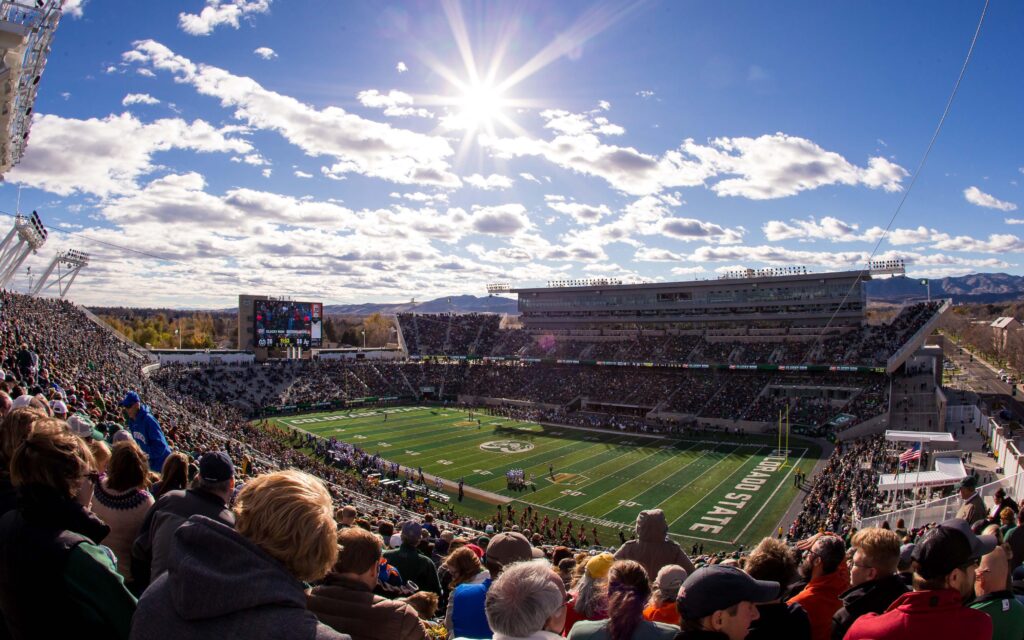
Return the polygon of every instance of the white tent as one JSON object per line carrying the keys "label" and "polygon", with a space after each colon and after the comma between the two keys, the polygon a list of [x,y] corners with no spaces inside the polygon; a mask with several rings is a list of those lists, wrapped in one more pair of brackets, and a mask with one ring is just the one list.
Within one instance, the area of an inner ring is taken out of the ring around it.
{"label": "white tent", "polygon": [[941,457],[935,459],[935,468],[931,470],[918,472],[913,470],[898,474],[880,474],[878,487],[881,491],[904,490],[911,490],[919,488],[946,486],[960,482],[968,475],[962,462],[958,457]]}

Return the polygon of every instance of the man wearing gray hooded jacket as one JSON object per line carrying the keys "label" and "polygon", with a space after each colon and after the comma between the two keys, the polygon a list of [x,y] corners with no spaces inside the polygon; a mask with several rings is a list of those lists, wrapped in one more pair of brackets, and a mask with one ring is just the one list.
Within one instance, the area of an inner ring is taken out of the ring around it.
{"label": "man wearing gray hooded jacket", "polygon": [[616,560],[632,560],[641,564],[650,576],[656,576],[662,567],[673,564],[682,566],[690,576],[696,568],[680,546],[667,538],[668,527],[664,512],[659,509],[640,511],[636,521],[637,539],[626,542],[614,555]]}

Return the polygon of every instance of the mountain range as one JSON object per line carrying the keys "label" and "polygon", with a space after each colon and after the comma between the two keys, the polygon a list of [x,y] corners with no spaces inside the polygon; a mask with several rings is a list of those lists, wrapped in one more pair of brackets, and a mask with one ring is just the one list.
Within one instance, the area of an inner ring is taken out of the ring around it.
{"label": "mountain range", "polygon": [[[471,312],[517,314],[517,304],[515,299],[501,296],[486,296],[460,295],[419,302],[413,301],[402,303],[366,303],[341,305],[333,304],[325,305],[325,313],[341,315],[366,316],[377,313],[388,315],[399,313],[467,313]],[[1001,273],[988,274],[981,273],[958,277],[952,277],[930,280],[930,290],[932,298],[952,298],[955,303],[989,303],[1024,299],[1024,277]],[[922,299],[928,297],[928,291],[921,279],[906,277],[871,280],[866,284],[869,301],[888,302]]]}

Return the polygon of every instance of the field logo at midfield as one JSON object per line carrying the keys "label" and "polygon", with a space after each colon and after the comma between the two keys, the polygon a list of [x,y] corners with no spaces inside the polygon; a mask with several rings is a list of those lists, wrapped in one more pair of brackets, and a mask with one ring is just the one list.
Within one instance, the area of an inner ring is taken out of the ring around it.
{"label": "field logo at midfield", "polygon": [[533,449],[535,445],[531,443],[514,440],[499,440],[495,441],[489,441],[484,443],[479,446],[480,450],[491,452],[507,454],[525,452]]}

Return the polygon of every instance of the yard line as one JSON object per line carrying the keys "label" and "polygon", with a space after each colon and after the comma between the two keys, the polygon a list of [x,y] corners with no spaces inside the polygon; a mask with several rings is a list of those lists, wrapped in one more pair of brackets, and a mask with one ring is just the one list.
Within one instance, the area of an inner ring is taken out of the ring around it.
{"label": "yard line", "polygon": [[[711,496],[718,488],[743,468],[747,461],[745,461],[729,474],[713,488],[705,494],[705,497]],[[703,502],[703,498],[702,498],[696,502],[682,514],[670,523],[669,528],[681,519],[700,503]],[[757,456],[762,448],[750,456],[752,458]]]}
{"label": "yard line", "polygon": [[[688,468],[704,457],[708,453],[714,449],[701,452],[701,454],[688,463],[672,472],[670,475],[674,475]],[[651,489],[653,487],[646,487],[638,493],[623,501],[628,503]],[[653,471],[662,465],[675,459],[671,457],[669,459],[637,477],[637,479]],[[621,503],[601,514],[601,518],[613,512],[622,506]],[[695,444],[682,451],[687,451],[698,445]]]}
{"label": "yard line", "polygon": [[[615,471],[615,474],[619,473],[642,462],[645,462],[654,456],[664,452],[662,451],[664,450],[658,449],[646,456]],[[607,478],[602,477],[582,485],[572,487],[575,490],[579,490],[590,486],[606,479]],[[553,502],[565,497],[564,495],[560,495],[549,501],[541,505],[549,505]],[[594,468],[595,470],[600,468],[605,465],[615,461],[614,459],[601,464]],[[581,504],[587,504],[593,501],[592,499]],[[583,505],[578,505],[573,507],[575,509]]]}
{"label": "yard line", "polygon": [[[808,449],[804,448],[799,459],[792,466],[787,474],[782,478],[783,482],[779,482],[775,489],[769,497],[741,531],[731,542],[733,543],[745,534],[746,531],[753,522],[757,520],[762,511],[766,508],[780,488],[784,486],[786,479],[793,473],[808,451]],[[783,517],[786,517],[784,512]]]}
{"label": "yard line", "polygon": [[[697,476],[677,489],[674,493],[670,495],[658,503],[654,508],[658,508],[673,498],[700,478],[701,476]],[[704,475],[726,460],[741,447],[737,445],[733,450],[729,452],[720,460],[707,469],[702,475]],[[670,524],[668,528],[672,528]]]}

